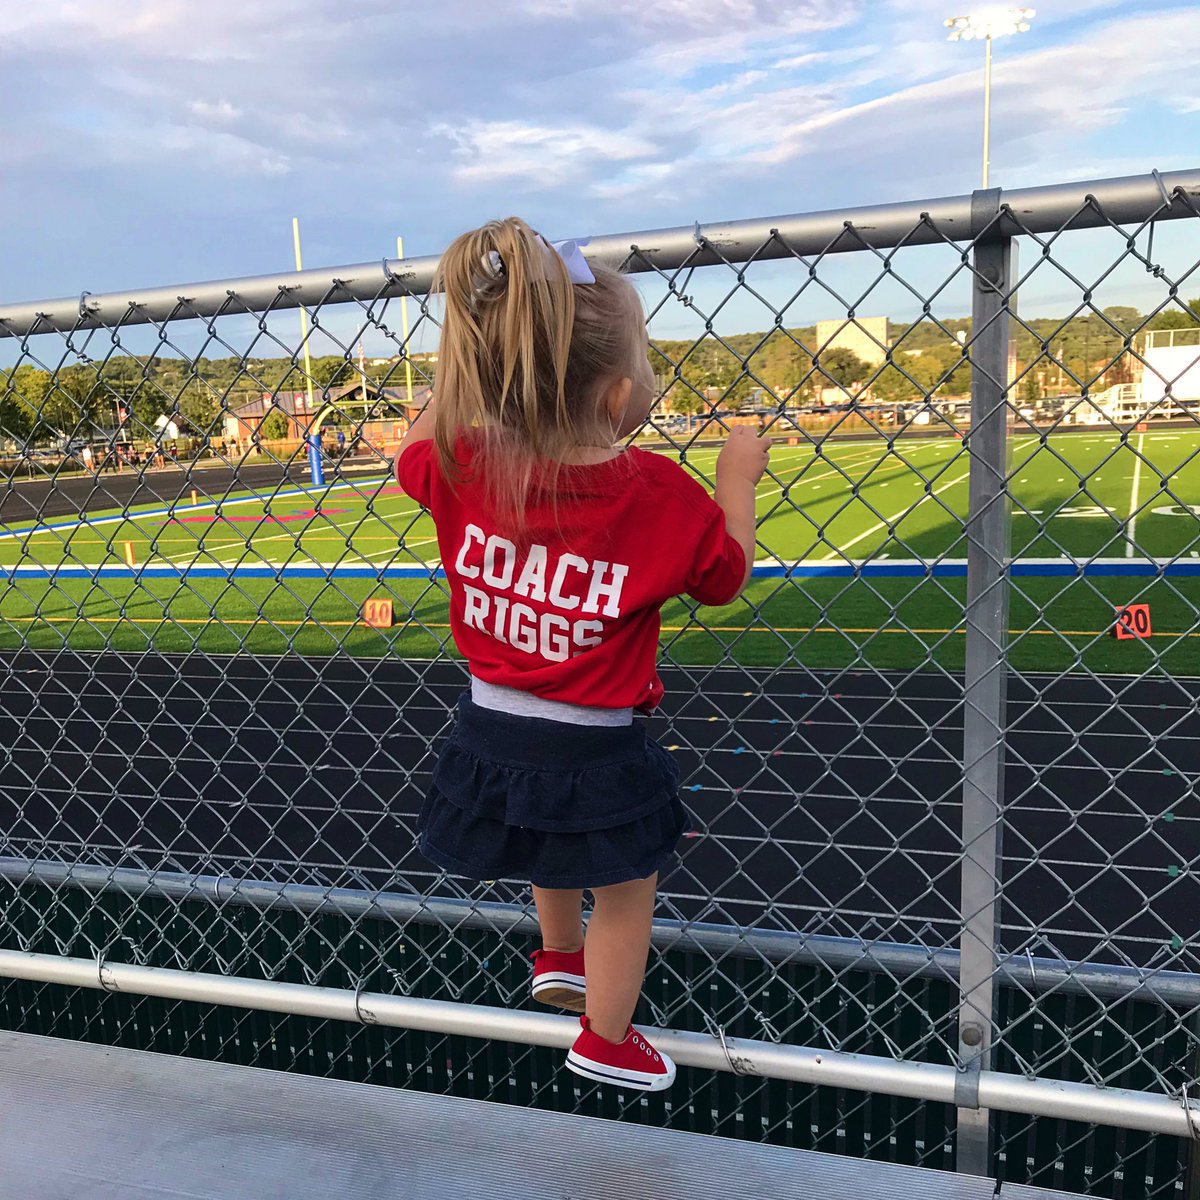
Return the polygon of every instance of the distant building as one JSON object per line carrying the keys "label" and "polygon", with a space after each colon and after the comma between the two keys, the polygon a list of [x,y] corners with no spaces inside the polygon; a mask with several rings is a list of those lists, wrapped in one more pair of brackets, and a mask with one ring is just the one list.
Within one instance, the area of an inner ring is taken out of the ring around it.
{"label": "distant building", "polygon": [[1147,331],[1140,339],[1140,361],[1134,372],[1140,376],[1135,381],[1116,384],[1103,390],[1093,389],[1087,401],[1081,400],[1072,404],[1071,411],[1076,422],[1086,424],[1114,423],[1119,426],[1130,426],[1151,420],[1194,419],[1200,409],[1200,326],[1187,328]]}
{"label": "distant building", "polygon": [[1141,393],[1143,399],[1148,405],[1181,402],[1189,409],[1194,409],[1200,401],[1200,327],[1195,326],[1177,329],[1166,329],[1149,331],[1143,335]]}
{"label": "distant building", "polygon": [[849,350],[869,365],[876,366],[885,362],[887,349],[889,345],[889,322],[887,317],[857,317],[852,320],[842,319],[818,321],[816,335],[817,347],[819,351],[838,348]]}
{"label": "distant building", "polygon": [[321,393],[314,391],[313,410],[308,409],[307,391],[280,391],[276,393],[265,392],[261,397],[233,408],[224,414],[224,436],[227,441],[234,442],[248,441],[256,437],[262,423],[271,411],[281,411],[288,420],[287,439],[298,439],[303,437],[304,431],[322,405]]}
{"label": "distant building", "polygon": [[[409,355],[409,361],[414,365],[425,366],[438,363],[438,352],[417,352]],[[378,366],[403,365],[405,360],[403,354],[398,353],[387,357],[377,357],[369,360],[371,366]]]}
{"label": "distant building", "polygon": [[[288,426],[285,439],[301,440],[320,412],[331,404],[354,420],[363,416],[373,419],[401,414],[409,421],[428,403],[432,390],[426,386],[413,386],[410,404],[406,387],[381,387],[370,381],[360,382],[314,392],[310,408],[306,391],[264,392],[262,396],[227,412],[224,418],[224,435],[227,440],[237,442],[252,440],[258,436],[260,426],[271,411],[281,411],[287,419]],[[366,398],[365,410],[363,403],[364,390]]]}

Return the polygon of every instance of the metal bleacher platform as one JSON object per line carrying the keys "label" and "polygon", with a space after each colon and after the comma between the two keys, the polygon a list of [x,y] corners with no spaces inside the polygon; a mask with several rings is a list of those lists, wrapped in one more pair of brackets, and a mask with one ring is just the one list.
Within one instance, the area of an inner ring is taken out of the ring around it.
{"label": "metal bleacher platform", "polygon": [[854,1200],[885,1195],[891,1200],[1045,1200],[1066,1194],[994,1182],[986,1179],[582,1117],[21,1034],[0,1033],[0,1196],[5,1200],[166,1200],[317,1200],[424,1200],[428,1198],[595,1200],[699,1200],[740,1197]]}

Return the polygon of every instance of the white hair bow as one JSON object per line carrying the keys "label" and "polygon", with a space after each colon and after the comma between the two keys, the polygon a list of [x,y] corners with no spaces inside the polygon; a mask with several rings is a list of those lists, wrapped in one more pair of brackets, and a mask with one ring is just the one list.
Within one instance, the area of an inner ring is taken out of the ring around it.
{"label": "white hair bow", "polygon": [[546,243],[544,237],[542,241],[556,251],[566,266],[572,283],[579,284],[592,284],[596,282],[594,274],[582,253],[581,248],[590,242],[590,238],[578,240],[566,240],[553,243]]}
{"label": "white hair bow", "polygon": [[[565,265],[571,282],[575,284],[595,284],[595,277],[580,248],[589,244],[591,239],[567,240],[551,243],[544,238],[538,235],[547,253],[556,252]],[[491,250],[483,261],[491,277],[496,278],[506,276],[507,270],[499,251]]]}

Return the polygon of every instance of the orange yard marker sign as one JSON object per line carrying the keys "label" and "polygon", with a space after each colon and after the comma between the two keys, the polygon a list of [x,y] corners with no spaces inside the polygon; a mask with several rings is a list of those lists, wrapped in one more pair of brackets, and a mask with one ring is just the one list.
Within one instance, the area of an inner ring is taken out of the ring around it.
{"label": "orange yard marker sign", "polygon": [[1115,608],[1116,618],[1113,630],[1114,636],[1119,640],[1149,639],[1152,633],[1150,605],[1145,602]]}
{"label": "orange yard marker sign", "polygon": [[389,599],[371,599],[364,602],[362,618],[365,625],[374,628],[389,628],[393,626],[393,601]]}
{"label": "orange yard marker sign", "polygon": [[127,565],[131,567],[136,565],[133,547],[133,543],[127,540],[124,544],[124,558]]}

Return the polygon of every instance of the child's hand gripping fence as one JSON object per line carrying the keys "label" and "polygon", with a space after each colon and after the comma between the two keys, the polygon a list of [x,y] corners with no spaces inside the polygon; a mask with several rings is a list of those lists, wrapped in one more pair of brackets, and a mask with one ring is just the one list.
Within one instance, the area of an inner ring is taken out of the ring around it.
{"label": "child's hand gripping fence", "polygon": [[[679,869],[665,880],[641,1020],[711,1036],[738,1078],[687,1068],[664,1099],[599,1092],[564,1074],[546,1049],[474,1038],[374,1028],[8,980],[0,1007],[11,1026],[964,1169],[1106,1194],[1169,1194],[1185,1172],[1200,1056],[1200,817],[1195,792],[1200,745],[1200,301],[1195,235],[1200,175],[1191,173],[594,239],[587,253],[631,271],[645,299],[662,399],[637,443],[676,456],[708,483],[726,429],[751,422],[777,443],[759,494],[759,558],[746,596],[720,611],[674,602],[664,611],[662,740],[680,756],[694,826]],[[465,676],[451,645],[433,527],[388,474],[398,440],[436,378],[436,300],[427,300],[432,258],[1,308],[0,630],[6,675],[0,702],[0,948],[93,961],[106,988],[118,963],[325,986],[361,997],[372,992],[497,1007],[526,1006],[534,928],[526,890],[509,880],[475,888],[432,873],[413,851],[413,821],[433,751]],[[745,1075],[756,1042],[866,1055],[880,1062],[838,1089]],[[886,1065],[923,1062],[952,1071],[954,1088],[935,1102],[907,1098]],[[1143,1094],[1116,1135],[1096,1125],[1114,1088]],[[1149,637],[1113,637],[1127,605],[1150,606]],[[313,408],[295,308],[309,313]],[[395,329],[401,295],[420,305],[407,339]],[[314,485],[308,450],[317,434],[323,479]],[[1104,1086],[1063,1096],[1050,1080]]]}

